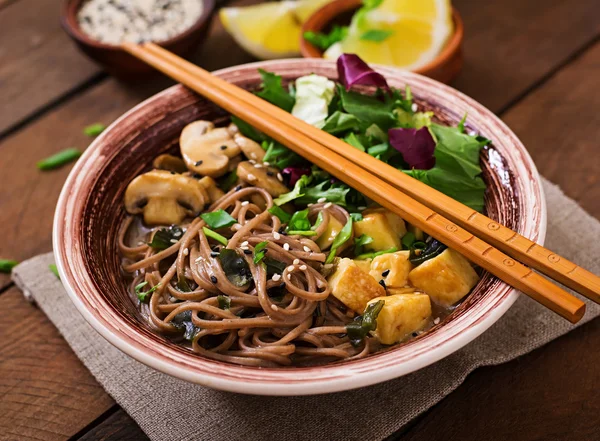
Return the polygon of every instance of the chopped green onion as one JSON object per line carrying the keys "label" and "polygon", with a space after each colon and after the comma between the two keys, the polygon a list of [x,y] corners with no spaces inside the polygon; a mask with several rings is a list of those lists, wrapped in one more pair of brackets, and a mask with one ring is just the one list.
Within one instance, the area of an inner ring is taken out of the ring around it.
{"label": "chopped green onion", "polygon": [[228,239],[216,232],[208,228],[204,227],[203,226],[203,231],[206,236],[215,240],[225,246],[227,246],[228,242]]}
{"label": "chopped green onion", "polygon": [[377,301],[368,305],[363,315],[355,318],[354,321],[346,325],[347,334],[353,346],[357,346],[368,336],[369,332],[375,331],[377,328],[377,317],[386,303],[382,300]]}
{"label": "chopped green onion", "polygon": [[261,262],[265,255],[267,251],[267,247],[268,243],[267,241],[263,241],[256,245],[255,249],[254,250],[254,258],[253,260],[255,264],[259,264]]}
{"label": "chopped green onion", "polygon": [[402,237],[401,242],[404,250],[410,250],[414,243],[415,243],[416,239],[415,235],[411,232],[408,232]]}
{"label": "chopped green onion", "polygon": [[50,264],[49,266],[49,270],[60,280],[60,276],[56,265],[54,264]]}
{"label": "chopped green onion", "polygon": [[103,132],[106,128],[106,126],[100,123],[96,123],[88,126],[83,129],[83,132],[86,136],[93,137],[97,136]]}
{"label": "chopped green onion", "polygon": [[201,214],[201,217],[206,223],[210,228],[216,229],[233,226],[238,221],[229,214],[229,213],[222,209],[220,209],[215,211]]}
{"label": "chopped green onion", "polygon": [[292,216],[283,210],[283,209],[276,205],[273,205],[272,207],[268,209],[268,212],[274,215],[279,218],[280,221],[284,224],[286,224],[290,222]]}
{"label": "chopped green onion", "polygon": [[231,300],[229,296],[225,295],[218,295],[217,298],[218,304],[220,309],[226,310],[230,309]]}
{"label": "chopped green onion", "polygon": [[360,255],[365,245],[367,245],[373,242],[373,238],[371,236],[364,234],[361,235],[361,236],[356,239],[355,240],[355,244],[354,251],[355,255]]}
{"label": "chopped green onion", "polygon": [[62,166],[80,157],[82,153],[81,151],[75,148],[70,148],[62,151],[42,160],[37,163],[37,168],[41,170],[51,170]]}
{"label": "chopped green onion", "polygon": [[149,283],[146,281],[139,283],[135,288],[135,292],[140,302],[144,303],[148,300],[150,295],[154,292],[160,287],[160,283],[156,285],[149,290],[145,292],[141,290]]}
{"label": "chopped green onion", "polygon": [[10,273],[15,266],[19,263],[18,261],[5,259],[0,259],[0,273]]}
{"label": "chopped green onion", "polygon": [[315,231],[309,231],[292,230],[285,232],[289,235],[294,235],[309,236],[313,236],[317,234]]}
{"label": "chopped green onion", "polygon": [[354,222],[358,222],[363,220],[363,215],[360,213],[350,213],[350,216],[353,221]]}
{"label": "chopped green onion", "polygon": [[383,30],[371,29],[364,33],[360,38],[360,40],[366,41],[379,42],[383,42],[392,35],[393,35],[394,31],[388,30]]}
{"label": "chopped green onion", "polygon": [[384,250],[376,252],[363,254],[356,257],[357,260],[365,260],[370,258],[374,258],[380,255],[391,253],[398,251],[398,247],[393,247],[386,250]]}
{"label": "chopped green onion", "polygon": [[350,217],[345,225],[336,236],[331,246],[330,251],[325,263],[327,264],[332,263],[335,258],[337,249],[346,242],[351,239],[353,232],[352,224],[353,226],[352,218]]}

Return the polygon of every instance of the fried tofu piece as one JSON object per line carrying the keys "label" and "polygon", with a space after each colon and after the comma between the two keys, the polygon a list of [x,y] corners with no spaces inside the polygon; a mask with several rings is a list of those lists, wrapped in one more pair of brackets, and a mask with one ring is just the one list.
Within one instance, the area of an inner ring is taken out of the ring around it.
{"label": "fried tofu piece", "polygon": [[362,270],[367,273],[369,273],[371,269],[371,265],[372,261],[371,259],[366,259],[362,260],[353,260],[356,265]]}
{"label": "fried tofu piece", "polygon": [[383,208],[376,208],[363,211],[363,219],[353,223],[355,237],[360,237],[363,233],[369,236],[374,240],[369,244],[364,248],[371,251],[380,251],[389,249],[393,247],[401,249],[401,238],[406,232],[406,226],[404,221],[397,215]]}
{"label": "fried tofu piece", "polygon": [[434,302],[444,306],[450,306],[456,303],[469,293],[479,280],[479,277],[467,259],[457,252],[451,249],[447,249],[439,255],[427,261],[418,266],[409,273],[409,280],[411,284],[420,290],[428,294]]}
{"label": "fried tofu piece", "polygon": [[369,274],[379,282],[380,280],[384,280],[386,286],[400,288],[408,285],[408,276],[413,266],[409,260],[409,251],[397,251],[399,252],[384,254],[376,257],[372,260]]}
{"label": "fried tofu piece", "polygon": [[374,332],[375,337],[383,344],[390,345],[403,340],[409,335],[416,331],[423,329],[426,325],[432,313],[431,306],[431,302],[429,296],[425,294],[398,294],[376,298],[369,301],[369,304],[374,303],[380,300],[384,300],[384,305],[377,318],[377,328]]}
{"label": "fried tofu piece", "polygon": [[368,301],[376,297],[385,296],[385,289],[372,277],[366,272],[362,270],[352,259],[346,258],[342,258],[339,262],[333,274],[329,276],[328,281],[332,291],[332,294],[349,308],[362,315]]}
{"label": "fried tofu piece", "polygon": [[316,244],[318,245],[321,250],[323,250],[331,246],[335,238],[344,226],[342,223],[333,216],[329,216],[329,221],[324,233],[316,240]]}

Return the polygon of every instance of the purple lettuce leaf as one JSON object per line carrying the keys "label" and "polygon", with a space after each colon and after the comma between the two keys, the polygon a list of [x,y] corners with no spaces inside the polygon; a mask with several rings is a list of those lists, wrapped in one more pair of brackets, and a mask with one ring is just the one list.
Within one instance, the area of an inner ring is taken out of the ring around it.
{"label": "purple lettuce leaf", "polygon": [[374,86],[385,90],[391,94],[391,90],[384,77],[369,67],[361,58],[354,54],[343,54],[337,59],[338,80],[345,88],[347,92],[355,85]]}
{"label": "purple lettuce leaf", "polygon": [[408,165],[410,169],[428,170],[434,167],[436,162],[434,154],[436,143],[427,127],[423,127],[419,129],[409,128],[396,128],[388,130],[389,140],[392,147],[401,153],[404,160]]}
{"label": "purple lettuce leaf", "polygon": [[310,175],[312,170],[308,167],[294,166],[296,167],[287,167],[283,169],[281,173],[285,184],[289,187],[294,187],[297,181],[304,175]]}

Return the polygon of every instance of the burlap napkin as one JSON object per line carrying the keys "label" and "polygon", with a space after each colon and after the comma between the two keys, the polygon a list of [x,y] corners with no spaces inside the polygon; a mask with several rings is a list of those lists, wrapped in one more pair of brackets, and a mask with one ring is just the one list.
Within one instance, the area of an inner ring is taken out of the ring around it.
{"label": "burlap napkin", "polygon": [[[502,363],[526,353],[570,331],[574,327],[523,295],[502,319],[471,344],[436,364],[410,375],[382,384],[349,392],[307,397],[265,397],[226,393],[187,383],[151,369],[115,349],[94,331],[77,312],[60,283],[47,268],[54,258],[49,254],[34,258],[18,266],[14,272],[14,279],[21,289],[37,303],[57,327],[78,356],[105,389],[132,417],[152,440],[272,440],[373,440],[385,438],[453,391],[477,367]],[[590,237],[600,237],[600,223],[585,212],[555,186],[545,181],[545,188],[549,210],[547,246],[595,273],[600,273],[600,255]],[[600,314],[600,307],[588,302],[587,314],[580,324],[590,320]]]}

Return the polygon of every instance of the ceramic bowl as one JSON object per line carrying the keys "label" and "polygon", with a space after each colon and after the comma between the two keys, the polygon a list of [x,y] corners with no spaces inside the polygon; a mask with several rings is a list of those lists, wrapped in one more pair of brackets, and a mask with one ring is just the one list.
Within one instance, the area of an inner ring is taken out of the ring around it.
{"label": "ceramic bowl", "polygon": [[[415,71],[415,72],[445,83],[450,83],[459,73],[463,64],[462,46],[464,31],[462,19],[458,11],[453,7],[452,14],[454,31],[444,47],[435,59]],[[304,24],[302,28],[302,36],[306,31],[319,32],[327,31],[334,24],[344,25],[350,22],[352,14],[362,6],[362,0],[337,0],[327,4],[312,15]],[[301,36],[300,46],[302,55],[307,58],[320,58],[324,55],[322,50],[314,46]]]}
{"label": "ceramic bowl", "polygon": [[[125,216],[123,197],[128,183],[136,176],[150,169],[153,158],[163,153],[176,151],[179,134],[183,127],[194,120],[207,119],[225,123],[228,117],[222,110],[182,86],[174,86],[141,103],[116,121],[94,141],[74,167],[62,191],[56,210],[53,234],[55,256],[62,280],[70,297],[86,320],[106,339],[125,353],[155,369],[191,382],[228,391],[265,395],[301,395],[334,392],[375,384],[416,371],[445,357],[467,344],[487,329],[507,311],[519,294],[501,281],[486,273],[473,291],[451,315],[429,331],[410,341],[362,359],[314,367],[258,368],[240,366],[203,358],[157,334],[143,321],[127,293],[116,245],[117,230]],[[384,67],[377,67],[393,87],[404,88],[408,83],[420,109],[434,111],[442,123],[456,125],[467,112],[467,131],[477,131],[494,142],[482,152],[481,160],[485,179],[489,187],[485,201],[489,217],[542,244],[546,230],[546,208],[539,175],[524,146],[505,124],[480,104],[451,88],[423,76]],[[313,72],[333,78],[337,77],[335,62],[319,59],[297,59],[254,63],[221,70],[214,74],[246,89],[256,89],[261,82],[258,68],[279,73],[286,82]]]}
{"label": "ceramic bowl", "polygon": [[[125,80],[137,80],[141,75],[145,75],[156,72],[152,68],[123,50],[119,46],[102,43],[89,37],[80,29],[77,19],[77,14],[84,0],[65,0],[61,12],[61,26],[83,52],[102,66],[111,74]],[[200,46],[206,36],[212,15],[215,9],[215,0],[203,0],[203,12],[194,25],[182,33],[168,40],[158,43],[163,47],[183,57],[190,55]]]}

